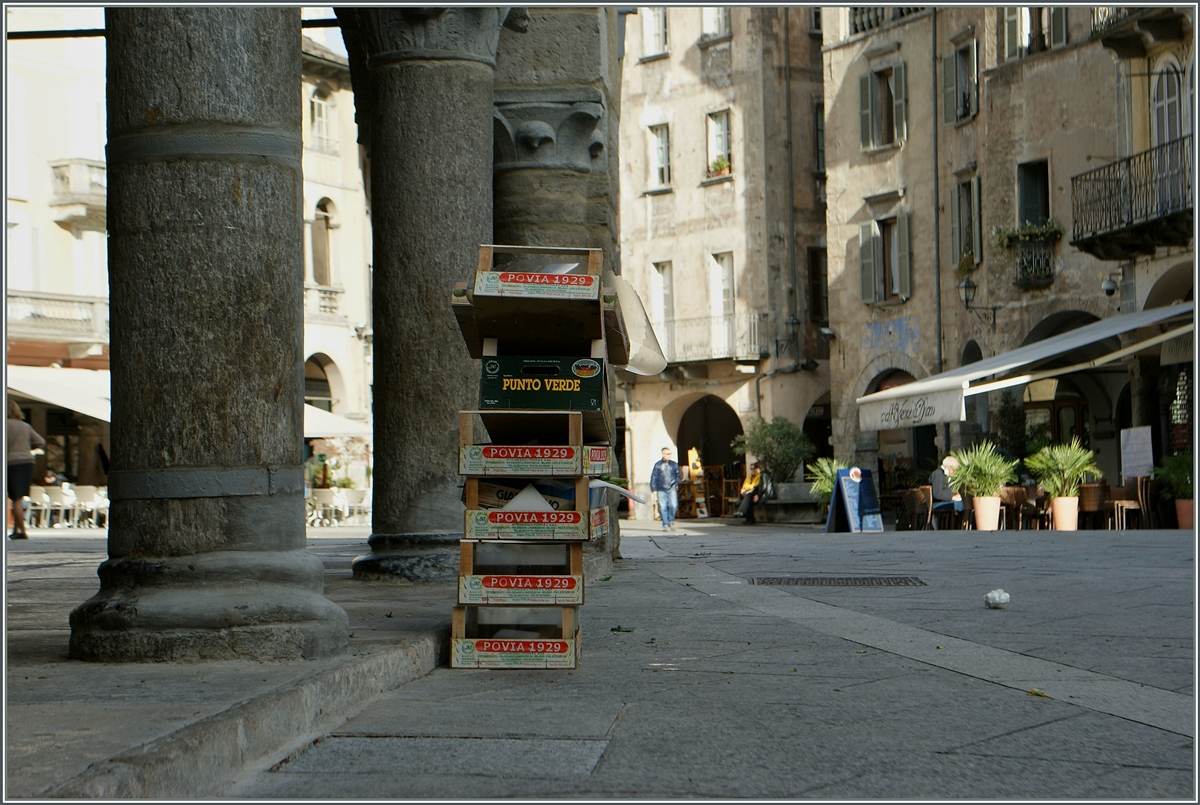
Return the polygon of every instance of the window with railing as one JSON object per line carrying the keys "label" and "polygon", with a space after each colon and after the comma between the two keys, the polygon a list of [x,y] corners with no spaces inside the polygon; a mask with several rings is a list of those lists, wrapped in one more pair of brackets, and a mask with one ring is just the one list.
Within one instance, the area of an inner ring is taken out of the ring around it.
{"label": "window with railing", "polygon": [[671,319],[655,324],[656,333],[670,363],[706,360],[737,359],[756,359],[762,356],[763,350],[761,343],[760,330],[767,317],[766,313],[751,313],[689,318]]}
{"label": "window with railing", "polygon": [[1001,16],[1002,55],[1004,61],[1010,61],[1031,54],[1066,45],[1068,40],[1067,7],[1005,7],[1000,10]]}
{"label": "window with railing", "polygon": [[924,7],[849,7],[850,34],[864,33],[924,10]]}

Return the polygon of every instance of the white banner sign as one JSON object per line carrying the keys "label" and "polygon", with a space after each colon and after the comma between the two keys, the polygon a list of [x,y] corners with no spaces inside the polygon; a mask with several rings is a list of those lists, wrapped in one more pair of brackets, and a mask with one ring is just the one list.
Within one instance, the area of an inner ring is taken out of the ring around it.
{"label": "white banner sign", "polygon": [[861,403],[859,407],[859,428],[863,431],[878,431],[913,427],[935,423],[965,420],[962,391],[957,389],[947,390]]}
{"label": "white banner sign", "polygon": [[1160,365],[1168,365],[1182,363],[1191,363],[1193,359],[1193,335],[1189,334],[1161,344]]}

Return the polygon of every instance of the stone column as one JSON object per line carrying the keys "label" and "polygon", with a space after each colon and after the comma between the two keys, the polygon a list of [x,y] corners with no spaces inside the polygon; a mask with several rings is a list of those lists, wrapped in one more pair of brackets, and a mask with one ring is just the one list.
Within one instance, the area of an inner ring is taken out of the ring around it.
{"label": "stone column", "polygon": [[306,549],[302,466],[302,197],[300,121],[301,27],[297,9],[269,7],[108,8],[108,199],[112,396],[109,559],[99,567],[101,590],[71,614],[70,655],[79,659],[114,661],[232,659],[272,660],[333,655],[347,649],[348,623],[345,612],[323,596],[323,563]]}
{"label": "stone column", "polygon": [[[619,28],[622,22],[615,7],[529,8],[527,33],[502,32],[497,63],[495,98],[495,239],[500,244],[602,248],[606,267],[619,273],[617,231],[619,173],[617,154],[621,64]],[[616,526],[607,537],[586,545],[585,565],[588,576],[609,574],[620,542]],[[608,513],[611,524],[618,524],[615,504]],[[610,368],[609,384],[615,389],[615,375]]]}
{"label": "stone column", "polygon": [[[373,233],[374,466],[371,553],[354,561],[354,575],[361,578],[447,579],[456,576],[463,515],[457,466],[459,410],[478,407],[479,366],[469,355],[448,303],[454,282],[468,278],[477,265],[479,246],[492,240],[492,103],[496,50],[508,8],[382,8],[338,9],[349,43],[355,43],[350,66],[361,71],[354,81],[358,118],[367,106]],[[369,97],[357,97],[361,87]]]}

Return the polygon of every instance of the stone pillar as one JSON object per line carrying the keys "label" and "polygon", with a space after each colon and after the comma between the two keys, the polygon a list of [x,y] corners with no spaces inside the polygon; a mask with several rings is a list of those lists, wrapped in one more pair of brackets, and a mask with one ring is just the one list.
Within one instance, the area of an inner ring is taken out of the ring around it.
{"label": "stone pillar", "polygon": [[346,612],[323,596],[323,565],[306,549],[302,466],[302,199],[300,109],[301,17],[295,8],[243,7],[108,8],[106,15],[108,50],[108,202],[112,396],[109,559],[100,566],[101,591],[71,613],[70,655],[79,659],[112,661],[309,658],[344,652],[349,642]]}
{"label": "stone pillar", "polygon": [[458,410],[478,407],[479,365],[470,357],[449,305],[450,289],[476,269],[479,246],[492,241],[492,100],[497,45],[508,8],[385,8],[338,9],[352,54],[357,117],[369,116],[366,136],[370,157],[373,238],[374,466],[371,554],[354,560],[354,575],[361,578],[447,579],[458,573],[457,541],[461,536],[464,515],[457,471]]}
{"label": "stone pillar", "polygon": [[[502,32],[496,73],[494,185],[496,243],[513,245],[565,246],[603,249],[606,268],[619,272],[617,230],[619,172],[617,155],[621,68],[619,27],[622,23],[616,7],[528,8],[528,33]],[[606,538],[586,545],[585,566],[589,576],[609,574],[620,543],[618,529],[613,527]],[[610,510],[609,522],[618,524],[615,504]],[[609,382],[615,390],[615,374],[610,370]]]}

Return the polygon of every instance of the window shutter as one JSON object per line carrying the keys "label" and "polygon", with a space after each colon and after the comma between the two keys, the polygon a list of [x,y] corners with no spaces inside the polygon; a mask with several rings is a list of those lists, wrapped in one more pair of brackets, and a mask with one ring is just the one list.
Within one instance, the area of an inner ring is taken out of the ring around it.
{"label": "window shutter", "polygon": [[951,53],[949,56],[942,56],[944,123],[952,123],[956,121],[957,97],[957,71],[956,67],[957,57],[956,53]]}
{"label": "window shutter", "polygon": [[1004,56],[1005,62],[1019,57],[1020,53],[1020,43],[1019,39],[1020,29],[1020,7],[1005,7],[1003,11],[1004,15]]}
{"label": "window shutter", "polygon": [[861,147],[865,149],[871,147],[872,143],[871,108],[871,83],[873,76],[869,73],[860,77],[859,82],[860,104],[860,139]]}
{"label": "window shutter", "polygon": [[1058,47],[1067,44],[1067,22],[1066,18],[1067,12],[1067,7],[1051,7],[1051,47]]}
{"label": "window shutter", "polygon": [[906,97],[906,71],[904,61],[896,64],[893,71],[895,83],[894,92],[894,107],[895,141],[898,143],[907,139],[906,110],[907,106]]}
{"label": "window shutter", "polygon": [[912,297],[912,285],[909,228],[909,213],[900,211],[897,216],[897,234],[899,258],[899,295],[906,300]]}
{"label": "window shutter", "polygon": [[980,183],[979,176],[973,176],[971,183],[971,212],[974,264],[979,265],[982,261],[983,244],[982,233]]}
{"label": "window shutter", "polygon": [[1019,215],[1018,226],[1024,226],[1027,222],[1040,225],[1042,208],[1039,184],[1032,171],[1019,170],[1018,211]]}
{"label": "window shutter", "polygon": [[872,220],[868,222],[859,224],[861,289],[862,302],[869,304],[876,301],[876,289],[874,229],[875,224]]}
{"label": "window shutter", "polygon": [[959,185],[954,184],[950,186],[949,201],[949,210],[951,241],[951,252],[953,263],[957,269],[959,259],[962,253],[960,225],[959,196]]}
{"label": "window shutter", "polygon": [[972,40],[970,44],[970,84],[969,88],[970,102],[970,113],[973,117],[978,114],[978,84],[979,80],[978,71],[978,45],[977,40]]}

